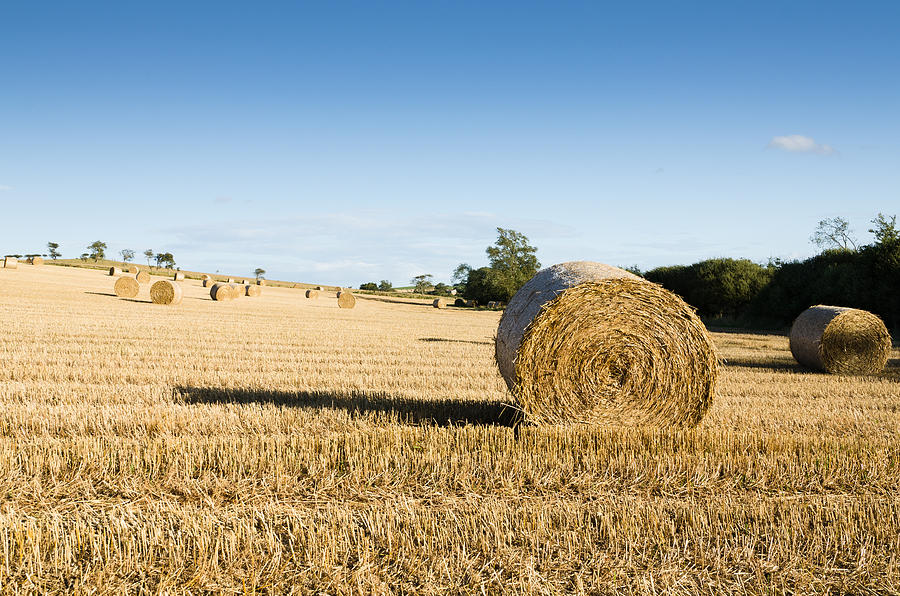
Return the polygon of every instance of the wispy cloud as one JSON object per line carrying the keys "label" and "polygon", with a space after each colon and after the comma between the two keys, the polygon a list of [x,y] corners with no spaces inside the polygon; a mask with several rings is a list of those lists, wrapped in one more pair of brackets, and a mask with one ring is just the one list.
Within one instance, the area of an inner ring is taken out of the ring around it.
{"label": "wispy cloud", "polygon": [[213,203],[218,204],[225,204],[229,203],[233,201],[233,197],[223,196],[218,196],[213,199]]}
{"label": "wispy cloud", "polygon": [[0,185],[0,192],[12,191],[13,189],[13,187],[5,185]]}
{"label": "wispy cloud", "polygon": [[831,145],[817,143],[813,138],[802,135],[789,135],[785,136],[774,136],[768,144],[768,148],[780,149],[785,151],[803,153],[813,153],[823,155],[831,155],[835,153],[834,149]]}

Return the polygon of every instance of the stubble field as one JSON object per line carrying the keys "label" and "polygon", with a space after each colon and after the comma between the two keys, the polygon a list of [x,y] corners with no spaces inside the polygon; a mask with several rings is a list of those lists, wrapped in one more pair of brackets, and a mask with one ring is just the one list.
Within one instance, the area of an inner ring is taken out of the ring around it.
{"label": "stubble field", "polygon": [[178,308],[152,305],[147,285],[135,301],[112,296],[113,279],[97,271],[21,264],[17,270],[0,270],[0,591],[4,593],[292,593],[596,593],[824,591],[893,592],[900,590],[900,356],[895,348],[888,372],[877,378],[844,378],[811,373],[794,366],[783,335],[714,333],[725,364],[713,408],[695,430],[514,426],[509,396],[493,362],[493,338],[500,314],[361,299],[354,310],[338,310],[333,293],[311,302],[295,289],[266,287],[262,297],[215,303],[197,281],[185,281],[185,300]]}

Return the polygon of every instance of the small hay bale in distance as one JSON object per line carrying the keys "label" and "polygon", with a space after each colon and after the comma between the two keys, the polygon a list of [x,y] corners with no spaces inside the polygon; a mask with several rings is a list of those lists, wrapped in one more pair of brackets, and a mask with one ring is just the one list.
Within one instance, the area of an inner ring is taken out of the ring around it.
{"label": "small hay bale in distance", "polygon": [[323,291],[323,287],[321,286],[317,286],[315,289],[318,291]]}
{"label": "small hay bale in distance", "polygon": [[140,286],[135,278],[128,276],[122,276],[117,279],[114,285],[114,292],[118,297],[125,298],[133,298],[137,296],[139,292]]}
{"label": "small hay bale in distance", "polygon": [[354,308],[356,303],[356,297],[350,292],[345,290],[337,293],[337,299],[339,308],[350,309]]}
{"label": "small hay bale in distance", "polygon": [[229,277],[228,279],[227,277],[226,283],[230,283],[228,284],[234,283],[234,278]]}
{"label": "small hay bale in distance", "polygon": [[115,276],[121,274],[121,270],[117,267],[110,267],[108,271],[108,275],[111,276]]}
{"label": "small hay bale in distance", "polygon": [[42,257],[36,256],[28,259],[28,263],[32,265],[33,266],[41,266],[44,264],[44,260]]}
{"label": "small hay bale in distance", "polygon": [[217,283],[215,281],[209,278],[207,279],[203,279],[202,282],[202,287],[210,287],[215,283]]}
{"label": "small hay bale in distance", "polygon": [[465,300],[461,298],[457,298],[454,302],[454,306],[457,307],[464,307],[466,306],[466,302]]}
{"label": "small hay bale in distance", "polygon": [[210,276],[207,274],[203,274],[200,279],[203,281],[211,280],[211,276]]}
{"label": "small hay bale in distance", "polygon": [[266,284],[266,280],[264,279],[258,279],[257,278],[256,283],[258,286],[265,286]]}
{"label": "small hay bale in distance", "polygon": [[318,299],[319,297],[319,290],[313,289],[308,289],[305,293],[305,297],[308,299]]}
{"label": "small hay bale in distance", "polygon": [[17,269],[17,261],[16,257],[6,256],[3,260],[3,267],[10,269]]}
{"label": "small hay bale in distance", "polygon": [[151,285],[150,294],[152,302],[156,304],[169,305],[177,305],[181,303],[183,299],[183,293],[182,286],[173,280],[160,280]]}
{"label": "small hay bale in distance", "polygon": [[478,306],[478,304],[477,300],[472,299],[474,300],[469,300],[465,301],[465,306],[468,307],[473,308]]}
{"label": "small hay bale in distance", "polygon": [[257,297],[261,295],[261,287],[252,285],[244,286],[245,290],[245,295],[249,297]]}
{"label": "small hay bale in distance", "polygon": [[185,274],[180,271],[176,271],[173,277],[174,281],[183,281],[185,278]]}
{"label": "small hay bale in distance", "polygon": [[435,298],[432,304],[434,308],[439,309],[444,309],[446,308],[446,304],[444,300],[440,298]]}
{"label": "small hay bale in distance", "polygon": [[149,283],[151,279],[149,272],[144,270],[140,270],[135,276],[135,278],[139,283],[144,284]]}
{"label": "small hay bale in distance", "polygon": [[539,423],[579,423],[676,426],[687,427],[697,425],[712,403],[718,371],[717,353],[706,329],[691,307],[670,291],[620,269],[595,262],[566,262],[540,271],[518,291],[506,307],[500,321],[495,344],[495,356],[501,373],[528,420]]}
{"label": "small hay bale in distance", "polygon": [[225,301],[233,299],[233,290],[230,284],[220,282],[212,285],[210,289],[210,297],[216,301]]}
{"label": "small hay bale in distance", "polygon": [[790,336],[790,349],[797,362],[809,368],[834,374],[849,375],[871,375],[880,373],[885,367],[892,347],[890,335],[885,325],[879,317],[865,310],[816,304],[799,315],[793,323]]}
{"label": "small hay bale in distance", "polygon": [[131,265],[124,268],[124,272],[131,274],[137,274],[140,270],[141,269],[137,266],[135,265]]}

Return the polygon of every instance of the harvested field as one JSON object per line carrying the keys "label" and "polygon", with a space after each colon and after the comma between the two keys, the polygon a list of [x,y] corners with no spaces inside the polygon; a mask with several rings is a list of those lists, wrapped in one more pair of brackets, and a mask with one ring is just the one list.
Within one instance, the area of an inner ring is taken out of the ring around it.
{"label": "harvested field", "polygon": [[894,592],[900,582],[900,355],[895,347],[885,372],[873,378],[817,374],[794,363],[785,334],[712,333],[724,363],[710,410],[694,430],[577,426],[512,426],[511,398],[493,360],[499,312],[462,309],[435,310],[429,302],[386,302],[359,296],[354,310],[339,309],[333,293],[310,301],[288,288],[268,286],[264,299],[215,304],[197,279],[181,282],[183,301],[177,308],[158,308],[147,299],[117,300],[104,272],[60,267],[25,267],[0,274],[0,302],[0,460],[0,591],[77,593],[170,592],[482,593],[825,592]]}

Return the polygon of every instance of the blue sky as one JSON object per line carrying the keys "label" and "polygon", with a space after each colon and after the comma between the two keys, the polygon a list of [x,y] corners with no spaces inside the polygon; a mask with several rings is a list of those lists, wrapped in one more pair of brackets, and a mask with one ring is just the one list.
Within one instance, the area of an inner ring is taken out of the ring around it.
{"label": "blue sky", "polygon": [[864,242],[869,221],[877,212],[900,213],[900,3],[653,3],[477,2],[189,3],[85,3],[2,3],[0,14],[0,253],[44,252],[47,241],[59,242],[65,256],[78,256],[92,240],[103,239],[114,253],[123,248],[172,252],[183,268],[245,274],[262,266],[271,278],[351,285],[385,278],[399,286],[421,272],[445,281],[459,262],[481,265],[499,226],[520,230],[537,246],[542,264],[584,259],[646,268],[719,256],[802,258],[814,252],[808,236],[823,217],[845,216]]}

